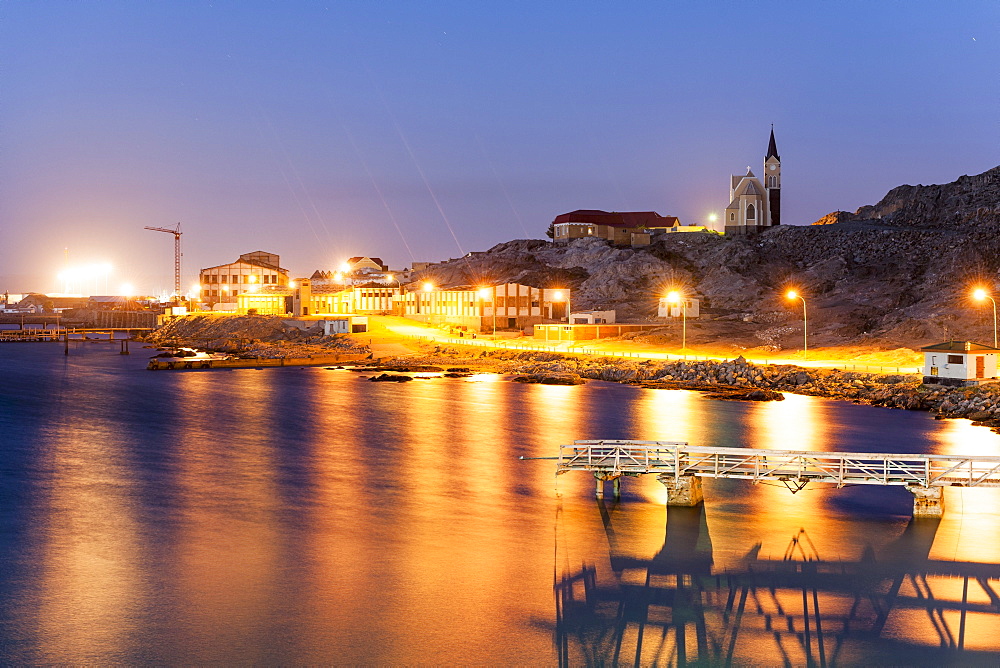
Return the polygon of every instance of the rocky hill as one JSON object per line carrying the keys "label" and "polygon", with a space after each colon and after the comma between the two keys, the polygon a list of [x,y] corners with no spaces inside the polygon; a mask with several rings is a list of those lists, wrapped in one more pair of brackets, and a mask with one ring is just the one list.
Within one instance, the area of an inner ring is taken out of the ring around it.
{"label": "rocky hill", "polygon": [[877,204],[850,212],[834,212],[812,226],[780,226],[754,237],[725,237],[700,233],[666,234],[642,249],[616,248],[599,239],[586,239],[559,246],[543,240],[519,240],[500,244],[492,249],[430,267],[420,276],[442,285],[472,285],[508,280],[541,287],[571,287],[574,309],[617,309],[620,320],[651,320],[655,315],[657,297],[673,286],[700,297],[707,317],[689,324],[688,340],[695,343],[728,342],[734,349],[799,347],[802,333],[801,305],[786,302],[781,295],[790,285],[798,288],[808,302],[811,345],[866,345],[889,348],[923,345],[951,338],[965,338],[992,343],[992,310],[970,300],[971,285],[984,285],[1000,293],[1000,171],[1000,166],[977,176],[964,176],[951,184],[896,187]]}

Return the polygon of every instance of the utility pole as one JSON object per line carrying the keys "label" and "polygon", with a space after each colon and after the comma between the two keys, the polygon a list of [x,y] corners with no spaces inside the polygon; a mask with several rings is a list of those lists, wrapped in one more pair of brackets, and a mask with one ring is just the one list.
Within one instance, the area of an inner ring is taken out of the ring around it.
{"label": "utility pole", "polygon": [[174,268],[175,282],[173,299],[179,298],[181,294],[181,236],[180,223],[173,229],[147,226],[143,229],[168,233],[174,235],[175,245],[175,264]]}

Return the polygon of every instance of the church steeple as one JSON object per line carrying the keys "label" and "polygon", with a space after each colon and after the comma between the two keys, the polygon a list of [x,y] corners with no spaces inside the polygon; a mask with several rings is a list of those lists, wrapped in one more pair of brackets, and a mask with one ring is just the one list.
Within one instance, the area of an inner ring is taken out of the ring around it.
{"label": "church steeple", "polygon": [[776,157],[780,162],[780,157],[777,152],[775,139],[773,129],[773,124],[772,124],[767,152],[765,156],[765,161],[771,157]]}
{"label": "church steeple", "polygon": [[764,160],[764,184],[767,192],[769,207],[768,224],[772,226],[780,225],[781,164],[780,157],[777,152],[773,128],[772,124],[767,153]]}

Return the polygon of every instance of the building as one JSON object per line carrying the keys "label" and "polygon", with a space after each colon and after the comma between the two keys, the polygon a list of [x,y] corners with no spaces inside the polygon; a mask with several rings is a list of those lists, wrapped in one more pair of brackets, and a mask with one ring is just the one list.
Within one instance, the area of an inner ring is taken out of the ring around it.
{"label": "building", "polygon": [[616,310],[610,310],[601,311],[595,310],[589,310],[587,311],[576,311],[571,313],[569,319],[570,324],[612,324],[616,322]]}
{"label": "building", "polygon": [[673,303],[666,297],[659,297],[657,316],[661,318],[700,318],[700,300],[696,298],[687,297],[683,299],[683,303]]}
{"label": "building", "polygon": [[640,246],[649,245],[652,234],[667,232],[679,226],[678,218],[670,216],[661,216],[655,211],[639,212],[607,212],[599,210],[579,210],[557,216],[552,223],[553,243],[563,243],[582,238],[599,238],[608,240],[617,245]]}
{"label": "building", "polygon": [[211,306],[217,303],[236,303],[239,294],[259,292],[272,287],[285,287],[289,285],[288,270],[280,268],[279,255],[262,251],[257,251],[240,255],[238,261],[228,264],[201,269],[199,279],[201,301]]}
{"label": "building", "polygon": [[958,386],[974,385],[984,382],[992,382],[997,380],[997,357],[1000,349],[968,341],[952,341],[921,348],[924,355],[923,383]]}
{"label": "building", "polygon": [[464,327],[483,332],[498,329],[522,329],[547,321],[565,319],[571,296],[569,290],[539,288],[513,283],[477,288],[468,287],[439,289],[435,288],[405,291],[400,297],[400,315],[432,325],[447,324]]}
{"label": "building", "polygon": [[663,326],[659,324],[578,324],[574,321],[574,324],[538,324],[534,326],[533,335],[535,339],[546,341],[579,341],[618,337],[628,333],[635,333],[657,329]]}
{"label": "building", "polygon": [[764,159],[764,183],[754,175],[749,166],[745,176],[731,176],[730,203],[724,214],[724,234],[752,234],[780,224],[780,202],[781,170],[780,157],[777,153],[774,135],[772,127],[767,153]]}

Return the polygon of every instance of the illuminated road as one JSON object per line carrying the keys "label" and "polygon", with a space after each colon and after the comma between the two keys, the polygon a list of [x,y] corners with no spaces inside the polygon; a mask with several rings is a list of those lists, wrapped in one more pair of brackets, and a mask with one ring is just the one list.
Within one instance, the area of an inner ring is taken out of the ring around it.
{"label": "illuminated road", "polygon": [[[398,317],[371,316],[369,320],[400,336],[443,344],[469,346],[494,349],[547,351],[555,353],[656,360],[703,361],[707,360],[726,361],[734,357],[714,356],[704,354],[639,350],[626,342],[605,340],[582,342],[557,341],[550,342],[525,337],[506,339],[456,337],[437,328],[425,326],[417,322]],[[812,368],[832,368],[877,373],[891,373],[918,374],[922,371],[916,366],[884,366],[853,363],[845,360],[803,359],[798,357],[755,359],[744,357],[748,362],[761,365],[793,365]]]}

